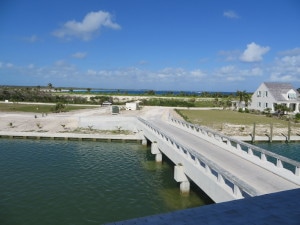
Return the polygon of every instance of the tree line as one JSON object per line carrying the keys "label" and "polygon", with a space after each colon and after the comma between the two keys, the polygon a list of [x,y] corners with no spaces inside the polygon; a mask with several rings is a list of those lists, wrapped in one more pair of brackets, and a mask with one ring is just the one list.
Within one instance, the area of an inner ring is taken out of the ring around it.
{"label": "tree line", "polygon": [[61,102],[65,104],[68,103],[80,104],[84,104],[88,102],[86,98],[77,96],[61,95],[51,94],[53,93],[37,88],[11,88],[3,87],[1,88],[0,89],[0,100],[3,101],[8,100],[12,102],[41,102],[54,103]]}

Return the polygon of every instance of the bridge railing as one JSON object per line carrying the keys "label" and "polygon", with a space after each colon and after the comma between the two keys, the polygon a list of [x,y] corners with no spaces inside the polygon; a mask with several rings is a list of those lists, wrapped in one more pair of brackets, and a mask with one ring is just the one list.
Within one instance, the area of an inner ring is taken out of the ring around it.
{"label": "bridge railing", "polygon": [[231,150],[236,151],[242,151],[246,152],[250,156],[255,156],[263,162],[268,162],[272,163],[275,167],[283,169],[290,172],[299,178],[300,174],[300,162],[296,161],[261,148],[239,140],[230,137],[222,134],[218,132],[202,126],[197,125],[173,118],[174,117],[169,117],[169,120],[176,125],[188,130],[193,133],[198,135],[205,139],[220,145]]}
{"label": "bridge railing", "polygon": [[186,147],[182,145],[166,134],[157,127],[152,124],[141,118],[138,118],[143,124],[155,134],[170,145],[176,150],[183,155],[190,161],[204,172],[218,184],[224,187],[236,198],[242,198],[256,196],[260,194],[252,187],[222,168],[212,161],[208,159],[200,153],[192,149]]}

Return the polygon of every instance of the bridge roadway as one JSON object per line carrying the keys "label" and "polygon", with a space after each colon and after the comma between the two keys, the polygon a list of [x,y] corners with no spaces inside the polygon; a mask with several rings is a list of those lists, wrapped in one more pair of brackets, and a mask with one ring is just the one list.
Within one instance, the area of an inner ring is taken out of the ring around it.
{"label": "bridge roadway", "polygon": [[255,164],[236,154],[222,148],[197,136],[170,124],[167,119],[168,110],[159,109],[143,118],[158,128],[164,133],[175,140],[183,146],[196,151],[200,153],[219,166],[255,189],[258,194],[256,195],[260,195],[278,192],[286,190],[295,189],[300,187],[300,185],[280,176],[273,172]]}

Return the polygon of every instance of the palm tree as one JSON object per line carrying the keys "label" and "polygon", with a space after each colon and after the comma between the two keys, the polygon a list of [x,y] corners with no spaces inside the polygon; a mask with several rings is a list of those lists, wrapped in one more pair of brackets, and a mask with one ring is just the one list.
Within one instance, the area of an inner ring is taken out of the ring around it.
{"label": "palm tree", "polygon": [[48,87],[50,91],[53,87],[52,83],[48,83]]}
{"label": "palm tree", "polygon": [[248,106],[248,103],[252,102],[251,101],[252,95],[244,91],[245,93],[244,92],[244,97],[245,105]]}
{"label": "palm tree", "polygon": [[250,94],[245,91],[239,91],[239,89],[236,93],[236,94],[239,98],[240,103],[244,101],[245,102],[245,106],[247,107],[249,102],[251,102],[251,94]]}

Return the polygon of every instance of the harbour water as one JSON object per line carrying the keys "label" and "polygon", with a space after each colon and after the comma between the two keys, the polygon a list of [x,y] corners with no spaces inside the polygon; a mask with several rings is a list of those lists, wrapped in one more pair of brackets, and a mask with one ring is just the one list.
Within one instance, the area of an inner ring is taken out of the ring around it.
{"label": "harbour water", "polygon": [[[197,187],[193,186],[191,194],[187,196],[180,195],[178,184],[173,180],[173,164],[165,158],[163,164],[157,164],[148,147],[133,143],[116,143],[94,142],[30,140],[0,139],[0,224],[4,225],[17,224],[27,225],[46,224],[76,224],[80,225],[99,224],[139,217],[204,205],[212,203]],[[256,145],[293,159],[300,162],[300,143],[256,143]]]}
{"label": "harbour water", "polygon": [[257,146],[266,149],[275,153],[300,162],[300,143],[298,142],[292,142],[288,143],[276,142],[268,143],[270,142],[258,142],[254,144]]}
{"label": "harbour water", "polygon": [[29,225],[50,225],[71,224],[76,225],[99,224],[184,209],[212,203],[197,187],[192,187],[192,193],[188,196],[180,195],[179,186],[173,179],[173,164],[165,159],[163,164],[156,164],[149,148],[135,143],[116,143],[94,142],[30,140],[0,139],[0,225],[16,224]]}

